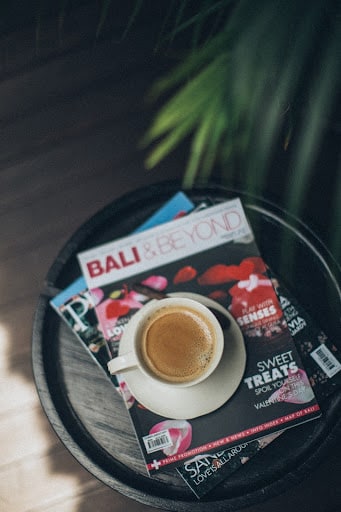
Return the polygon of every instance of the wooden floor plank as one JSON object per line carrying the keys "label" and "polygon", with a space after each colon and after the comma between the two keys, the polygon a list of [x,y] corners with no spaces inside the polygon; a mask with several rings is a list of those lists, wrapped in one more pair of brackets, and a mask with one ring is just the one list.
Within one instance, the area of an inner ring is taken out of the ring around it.
{"label": "wooden floor plank", "polygon": [[6,512],[81,511],[95,508],[101,510],[123,510],[129,505],[132,511],[146,511],[150,509],[112,491],[99,482],[81,466],[63,446],[52,429],[41,407],[33,380],[31,362],[31,334],[34,311],[47,272],[60,249],[77,228],[97,211],[122,194],[153,182],[180,176],[182,170],[169,164],[149,174],[143,169],[143,155],[137,148],[137,142],[146,128],[150,116],[143,101],[147,86],[152,84],[153,63],[142,56],[149,52],[147,39],[136,39],[136,44],[127,44],[126,51],[112,38],[89,44],[94,21],[81,13],[78,20],[83,26],[85,36],[81,39],[79,31],[66,29],[62,48],[53,47],[53,26],[42,35],[45,45],[38,56],[35,51],[33,34],[26,30],[0,40],[0,190],[0,439],[0,510]]}
{"label": "wooden floor plank", "polygon": [[[0,469],[0,492],[1,498],[6,504],[5,512],[24,512],[41,510],[56,502],[60,504],[98,486],[97,481],[79,465],[77,461],[62,447],[59,445],[52,448],[49,454],[40,453],[30,457],[22,458],[14,464]],[[73,511],[78,510],[74,507]]]}
{"label": "wooden floor plank", "polygon": [[0,460],[0,470],[11,465],[16,466],[20,461],[33,459],[43,454],[47,454],[52,446],[56,445],[57,439],[49,427],[45,417],[41,413],[40,405],[37,402],[34,406],[28,405],[21,407],[19,403],[17,410],[1,416],[0,429],[0,435],[2,440],[2,444]]}
{"label": "wooden floor plank", "polygon": [[[32,326],[37,300],[36,290],[27,290],[27,293],[20,297],[8,297],[8,301],[3,304],[0,308],[0,331],[1,343],[0,370],[7,373],[14,372],[26,377],[28,370],[22,371],[25,360],[30,365]],[[5,294],[7,289],[1,288]],[[31,378],[26,379],[30,382]]]}
{"label": "wooden floor plank", "polygon": [[[155,509],[145,505],[130,501],[127,509],[127,502],[124,497],[104,486],[98,486],[98,488],[92,489],[90,491],[72,499],[67,499],[49,506],[37,509],[33,512],[74,512],[78,510],[81,512],[92,512],[96,510],[99,510],[98,505],[100,502],[100,512],[120,512],[127,510],[130,512],[155,512]],[[157,509],[161,512],[163,510]],[[34,511],[26,511],[30,512]]]}
{"label": "wooden floor plank", "polygon": [[[126,52],[122,52],[120,46],[115,39],[95,42],[90,50],[88,46],[63,54],[57,55],[48,60],[42,61],[34,68],[28,68],[21,72],[4,77],[0,84],[0,93],[2,100],[0,104],[0,126],[4,126],[8,122],[25,117],[50,105],[62,105],[66,97],[81,96],[88,89],[102,88],[104,84],[118,82],[124,78],[124,70],[129,70],[133,64],[141,63],[148,50],[144,44],[137,45],[129,53],[129,45]],[[135,34],[134,38],[146,36],[144,32],[140,34]]]}
{"label": "wooden floor plank", "polygon": [[24,410],[39,409],[40,404],[35,386],[33,380],[31,364],[29,354],[24,353],[19,357],[14,360],[8,357],[8,364],[6,368],[2,368],[0,374],[0,424],[3,420],[6,422],[12,414],[16,415]]}
{"label": "wooden floor plank", "polygon": [[28,117],[20,118],[12,122],[0,127],[0,167],[11,161],[19,161],[32,155],[48,150],[57,145],[61,145],[69,139],[74,139],[89,133],[99,126],[105,125],[111,122],[116,122],[117,131],[119,131],[119,124],[128,116],[137,111],[137,105],[138,99],[135,94],[133,84],[143,91],[147,88],[149,81],[143,69],[140,69],[140,76],[135,73],[134,80],[130,79],[130,86],[123,80],[120,85],[105,84],[95,91],[91,91],[71,98],[64,98],[63,104],[49,106],[42,111],[35,111]]}

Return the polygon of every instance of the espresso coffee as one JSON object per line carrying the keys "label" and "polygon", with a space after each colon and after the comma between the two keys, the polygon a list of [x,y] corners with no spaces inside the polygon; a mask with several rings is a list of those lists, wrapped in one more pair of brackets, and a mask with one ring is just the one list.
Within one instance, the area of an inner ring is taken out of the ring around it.
{"label": "espresso coffee", "polygon": [[216,347],[216,332],[209,320],[201,313],[188,307],[180,306],[168,306],[160,309],[148,318],[142,330],[142,342],[141,346],[142,358],[147,369],[163,380],[173,383],[187,383],[198,378],[207,370],[214,356]]}

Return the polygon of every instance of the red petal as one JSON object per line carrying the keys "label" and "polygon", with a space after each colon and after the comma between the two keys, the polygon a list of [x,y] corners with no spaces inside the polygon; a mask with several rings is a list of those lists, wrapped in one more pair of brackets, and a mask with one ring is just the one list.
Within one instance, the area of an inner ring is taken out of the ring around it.
{"label": "red petal", "polygon": [[115,318],[125,315],[130,311],[130,309],[129,305],[123,304],[122,304],[118,301],[114,301],[110,302],[106,308],[106,315],[108,319]]}
{"label": "red petal", "polygon": [[189,266],[184,266],[186,267],[181,268],[176,274],[173,280],[173,283],[176,284],[189,281],[196,277],[197,273],[197,272],[193,267]]}
{"label": "red petal", "polygon": [[224,299],[229,295],[223,290],[216,290],[212,292],[208,295],[208,296],[214,300],[219,300]]}
{"label": "red petal", "polygon": [[231,276],[230,267],[226,265],[222,264],[218,264],[211,267],[204,272],[198,279],[198,283],[201,285],[213,285],[222,284],[233,280],[233,277]]}
{"label": "red petal", "polygon": [[254,266],[253,274],[254,273],[258,273],[262,274],[266,273],[267,269],[267,268],[264,261],[261,257],[249,257],[242,261],[248,262],[252,262]]}

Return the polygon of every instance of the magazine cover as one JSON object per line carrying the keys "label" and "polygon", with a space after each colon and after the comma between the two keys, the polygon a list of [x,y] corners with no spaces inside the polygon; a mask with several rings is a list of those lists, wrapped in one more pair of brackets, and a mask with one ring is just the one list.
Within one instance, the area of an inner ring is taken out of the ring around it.
{"label": "magazine cover", "polygon": [[[174,420],[162,417],[144,408],[126,391],[126,402],[146,464],[147,470],[152,473],[165,467],[176,466],[198,454],[224,449],[271,434],[319,416],[319,408],[291,336],[279,302],[247,221],[240,200],[236,199],[200,211],[141,233],[132,235],[78,254],[79,261],[89,289],[96,298],[96,311],[105,337],[113,342],[118,342],[129,320],[146,302],[133,287],[137,282],[156,290],[166,292],[190,292],[217,299],[236,319],[243,333],[247,352],[247,361],[245,373],[235,394],[219,409],[209,414],[190,420]],[[291,392],[285,395],[276,391],[287,388],[290,381]]]}
{"label": "magazine cover", "polygon": [[341,384],[341,359],[340,352],[335,345],[320,328],[316,325],[311,317],[299,303],[277,279],[273,277],[273,282],[283,310],[290,331],[293,337],[312,387],[319,403],[322,403],[324,399],[332,394],[335,390],[340,388]]}
{"label": "magazine cover", "polygon": [[[117,354],[117,345],[109,345],[104,337],[98,322],[96,311],[94,310],[96,299],[89,291],[85,279],[81,276],[54,297],[50,302],[51,305],[67,324],[90,353],[96,362],[101,366],[118,389],[119,385],[116,376],[109,376],[107,365],[108,361]],[[194,204],[190,200],[182,191],[177,193],[140,226],[134,232],[138,232],[182,216],[186,214],[194,208]]]}
{"label": "magazine cover", "polygon": [[265,436],[257,440],[243,443],[228,449],[219,451],[215,453],[207,453],[196,456],[185,462],[185,464],[177,468],[177,471],[196,496],[199,499],[205,495],[223,481],[230,475],[240,468],[259,452],[280,436],[283,431],[279,431]]}
{"label": "magazine cover", "polygon": [[[93,300],[92,296],[88,289],[85,281],[83,277],[79,277],[70,285],[50,300],[50,304],[66,323],[74,333],[80,342],[84,345],[91,355],[94,360],[98,363],[108,377],[107,363],[111,356],[109,352],[107,344],[99,328]],[[115,375],[110,377],[116,387],[119,386]]]}
{"label": "magazine cover", "polygon": [[[107,343],[112,358],[118,354],[119,342],[125,326],[130,318],[133,312],[141,308],[148,298],[126,287],[123,282],[121,290],[114,289],[110,290],[104,297],[104,291],[100,288],[92,289],[91,292],[96,308],[96,312],[102,333]],[[159,226],[165,223],[181,218],[194,209],[193,203],[183,192],[179,191],[168,201],[141,225],[134,230],[134,234],[143,232],[155,226]],[[163,281],[157,282],[149,280],[145,283],[151,285],[156,289],[161,289],[163,285]],[[129,268],[129,261],[123,258],[121,263]]]}
{"label": "magazine cover", "polygon": [[[311,317],[283,285],[275,278],[274,274],[270,272],[278,296],[283,309],[284,315],[305,369],[316,397],[320,404],[337,389],[341,387],[341,355],[337,348],[319,327],[315,325]],[[183,465],[178,467],[177,471],[198,498],[202,497],[231,474],[237,470],[280,435],[283,432],[277,432],[257,440],[241,444],[235,447],[212,454],[201,454],[188,461]]]}

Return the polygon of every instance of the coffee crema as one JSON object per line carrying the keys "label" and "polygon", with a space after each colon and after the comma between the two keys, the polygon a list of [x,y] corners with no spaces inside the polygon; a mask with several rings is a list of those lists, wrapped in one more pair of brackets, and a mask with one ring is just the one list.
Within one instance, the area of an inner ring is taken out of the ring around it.
{"label": "coffee crema", "polygon": [[188,307],[168,306],[160,309],[147,320],[142,330],[142,338],[141,351],[145,366],[158,377],[166,381],[174,383],[186,383],[195,380],[205,373],[215,355],[216,345],[216,333],[214,327],[204,315],[197,311]]}

